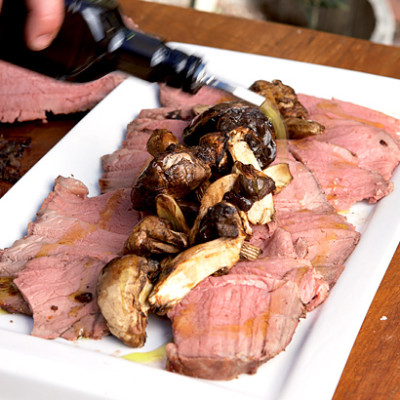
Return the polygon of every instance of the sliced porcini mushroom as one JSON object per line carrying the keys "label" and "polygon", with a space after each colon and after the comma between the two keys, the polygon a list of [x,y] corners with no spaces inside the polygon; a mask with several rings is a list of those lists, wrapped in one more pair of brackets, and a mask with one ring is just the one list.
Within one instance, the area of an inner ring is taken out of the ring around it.
{"label": "sliced porcini mushroom", "polygon": [[160,275],[160,277],[148,298],[150,305],[159,313],[164,313],[182,300],[185,295],[204,279],[223,268],[228,270],[239,261],[241,250],[245,237],[246,236],[242,234],[235,238],[220,238],[204,243],[196,245],[182,252],[170,261]]}
{"label": "sliced porcini mushroom", "polygon": [[247,137],[252,131],[247,128],[240,127],[227,133],[228,140],[227,141],[227,148],[231,155],[234,162],[240,161],[243,164],[249,164],[253,166],[256,170],[261,170],[261,166],[256,156],[250,147],[247,141]]}
{"label": "sliced porcini mushroom", "polygon": [[190,145],[195,145],[199,144],[200,138],[207,134],[217,132],[226,133],[241,126],[250,129],[262,140],[265,151],[264,157],[269,159],[269,163],[274,160],[276,153],[276,145],[274,141],[273,128],[270,121],[258,107],[244,101],[230,101],[232,102],[220,103],[208,109],[200,115],[196,117],[188,127],[184,131],[184,142]]}
{"label": "sliced porcini mushroom", "polygon": [[150,308],[147,299],[153,287],[149,275],[156,273],[159,267],[158,263],[154,261],[134,255],[127,255],[114,259],[107,264],[102,271],[99,277],[97,292],[98,297],[97,299],[100,310],[106,321],[108,327],[111,333],[122,341],[127,345],[133,347],[142,347],[146,340],[147,315]]}
{"label": "sliced porcini mushroom", "polygon": [[287,117],[299,117],[305,119],[308,117],[308,112],[304,106],[300,102],[294,90],[289,86],[284,84],[279,80],[274,80],[271,82],[264,80],[258,80],[251,85],[250,89],[265,97],[272,96],[280,112],[286,120]]}
{"label": "sliced porcini mushroom", "polygon": [[227,150],[226,145],[227,139],[225,135],[219,132],[214,132],[203,135],[199,140],[199,144],[196,148],[196,156],[206,162],[211,166],[213,170],[220,174],[226,174],[231,170],[233,163],[229,153]]}
{"label": "sliced porcini mushroom", "polygon": [[259,225],[263,225],[268,223],[272,221],[272,219],[275,214],[275,210],[272,193],[270,193],[260,200],[253,203],[251,207],[247,212],[247,216],[249,220],[252,224]]}
{"label": "sliced porcini mushroom", "polygon": [[325,127],[321,124],[315,121],[303,119],[298,117],[290,117],[285,119],[286,124],[288,131],[290,139],[301,139],[306,137],[320,135],[324,133]]}
{"label": "sliced porcini mushroom", "polygon": [[[274,80],[271,82],[261,80],[254,82],[250,89],[260,94],[269,99],[273,99],[279,111],[283,118],[287,131],[287,138],[294,139],[299,139],[310,136],[318,135],[322,134],[325,128],[324,126],[315,121],[310,121],[308,118],[308,112],[298,99],[297,95],[291,87],[283,84],[280,80]],[[285,138],[278,135],[277,138]]]}
{"label": "sliced porcini mushroom", "polygon": [[135,227],[124,244],[123,254],[134,254],[147,257],[148,256],[160,254],[174,254],[179,252],[188,246],[188,237],[186,233],[172,230],[172,224],[167,220],[154,215],[150,215],[143,218]]}
{"label": "sliced porcini mushroom", "polygon": [[131,199],[134,210],[147,210],[155,207],[155,199],[158,194],[168,194],[177,199],[182,198],[198,187],[203,182],[209,179],[211,175],[211,170],[209,166],[194,155],[189,149],[179,146],[171,152],[167,151],[154,158],[143,172],[138,178],[133,186],[131,193]]}
{"label": "sliced porcini mushroom", "polygon": [[236,162],[232,172],[237,173],[237,179],[231,190],[225,194],[224,199],[231,202],[237,206],[242,210],[246,212],[250,209],[255,202],[260,200],[265,197],[268,193],[272,193],[275,189],[275,184],[273,180],[262,172],[256,169],[250,164],[245,165],[239,162]]}
{"label": "sliced porcini mushroom", "polygon": [[207,212],[208,208],[213,206],[223,200],[225,193],[229,192],[232,188],[236,181],[238,174],[228,174],[218,179],[214,182],[210,184],[204,193],[202,197],[200,207],[196,218],[190,232],[189,239],[189,243],[193,244],[199,228],[200,223],[203,218]]}
{"label": "sliced porcini mushroom", "polygon": [[178,140],[173,133],[166,129],[155,129],[152,134],[148,140],[147,145],[147,150],[154,158],[165,152],[171,145],[176,146],[179,144]]}
{"label": "sliced porcini mushroom", "polygon": [[274,194],[278,193],[284,188],[292,181],[293,177],[290,171],[289,165],[285,163],[281,163],[270,166],[262,171],[263,173],[269,177],[272,178],[275,183],[276,188],[275,189]]}
{"label": "sliced porcini mushroom", "polygon": [[169,221],[171,225],[173,230],[177,232],[182,232],[189,235],[190,230],[185,217],[180,207],[173,197],[165,194],[161,194],[156,197],[156,211],[158,216],[163,219]]}
{"label": "sliced porcini mushroom", "polygon": [[262,251],[261,249],[253,245],[248,242],[244,242],[242,246],[240,254],[240,258],[244,260],[254,261],[255,260],[261,255]]}
{"label": "sliced porcini mushroom", "polygon": [[251,165],[244,165],[239,162],[236,162],[233,171],[238,174],[237,179],[231,190],[225,194],[224,199],[231,202],[236,205],[245,212],[250,223],[255,224],[264,224],[270,222],[275,212],[272,196],[276,188],[274,180],[262,172],[256,169]]}
{"label": "sliced porcini mushroom", "polygon": [[[196,244],[203,243],[213,240],[219,237],[229,237],[234,238],[244,233],[248,238],[253,233],[246,214],[235,206],[225,201],[221,201],[213,206],[209,207],[206,214],[200,222],[197,234],[194,240]],[[261,254],[261,250],[247,242],[243,242],[243,243],[240,253],[240,259],[255,260]]]}
{"label": "sliced porcini mushroom", "polygon": [[238,209],[232,204],[225,201],[222,201],[208,208],[206,213],[200,222],[198,231],[194,240],[197,243],[202,243],[213,240],[220,237],[229,237],[236,238],[243,230],[243,223]]}

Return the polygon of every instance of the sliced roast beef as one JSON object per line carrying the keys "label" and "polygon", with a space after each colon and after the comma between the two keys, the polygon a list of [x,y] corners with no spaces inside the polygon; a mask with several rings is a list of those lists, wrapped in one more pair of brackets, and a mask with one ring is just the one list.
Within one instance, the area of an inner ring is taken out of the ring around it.
{"label": "sliced roast beef", "polygon": [[293,242],[290,232],[278,226],[273,233],[269,238],[265,238],[261,243],[256,241],[251,238],[250,243],[262,250],[260,257],[267,257],[284,256],[296,258],[297,256]]}
{"label": "sliced roast beef", "polygon": [[169,313],[172,323],[174,342],[167,345],[167,369],[194,377],[217,380],[234,378],[242,373],[254,374],[261,364],[272,358],[284,350],[291,340],[300,319],[304,312],[304,306],[300,297],[298,286],[292,281],[279,280],[260,275],[248,274],[231,274],[218,277],[209,277],[198,285]]}
{"label": "sliced roast beef", "polygon": [[177,138],[181,140],[183,131],[188,125],[189,121],[169,119],[135,119],[129,124],[127,128],[126,139],[128,140],[133,137],[137,136],[138,132],[144,132],[149,134],[149,137],[155,129],[166,129],[174,134]]}
{"label": "sliced roast beef", "polygon": [[278,140],[277,144],[278,152],[278,156],[273,164],[280,163],[284,163],[288,164],[292,178],[291,182],[280,192],[274,196],[274,203],[277,215],[283,212],[306,209],[310,210],[331,211],[332,207],[328,202],[319,184],[312,173],[303,163],[296,161],[293,157],[287,158],[282,157],[281,154],[288,154],[286,143]]}
{"label": "sliced roast beef", "polygon": [[[108,171],[104,172],[99,180],[99,186],[102,193],[105,193],[122,188],[130,188],[135,182],[144,168],[141,168],[136,167],[120,170]],[[144,167],[148,164],[145,163]]]}
{"label": "sliced roast beef", "polygon": [[312,211],[302,210],[302,211],[282,213],[279,217],[279,225],[291,234],[295,251],[298,257],[310,260],[314,267],[321,267],[320,272],[323,279],[327,281],[331,286],[336,282],[331,280],[331,276],[337,276],[336,272],[332,274],[328,269],[333,268],[338,271],[342,270],[345,261],[353,251],[360,238],[360,234],[356,231],[352,225],[348,223],[344,217],[334,212],[328,213],[323,213]]}
{"label": "sliced roast beef", "polygon": [[134,149],[122,148],[110,154],[104,155],[101,160],[102,164],[103,171],[107,172],[116,171],[121,171],[129,169],[134,169],[141,170],[148,162],[152,157],[147,151]]}
{"label": "sliced roast beef", "polygon": [[212,106],[222,102],[235,100],[236,98],[232,95],[226,92],[208,86],[204,86],[194,95],[189,94],[179,89],[173,88],[161,83],[160,88],[160,92],[159,96],[161,105],[167,107],[183,107],[203,105]]}
{"label": "sliced roast beef", "polygon": [[305,140],[317,140],[331,143],[345,148],[357,156],[358,165],[362,168],[378,173],[386,180],[390,179],[393,171],[400,161],[400,148],[390,135],[383,130],[364,124],[351,122],[350,124],[343,124],[327,129],[322,135],[316,136],[311,139],[302,139]]}
{"label": "sliced roast beef", "polygon": [[[80,337],[89,337],[98,339],[109,333],[105,321],[101,318],[96,298],[96,288],[98,276],[105,263],[100,260],[79,254],[69,254],[57,256],[47,256],[35,258],[28,262],[13,281],[24,297],[33,313],[33,326],[32,335],[48,339],[53,339],[67,334],[68,339],[76,339]],[[95,316],[95,324],[92,319],[87,316]],[[75,330],[75,323],[80,328]],[[72,335],[71,327],[73,327],[74,335]],[[82,323],[85,319],[89,323]]]}
{"label": "sliced roast beef", "polygon": [[128,235],[140,219],[140,214],[132,208],[130,198],[130,190],[119,189],[99,196],[88,197],[88,188],[80,181],[73,178],[66,178],[60,176],[55,181],[54,189],[46,198],[37,214],[37,222],[46,217],[50,210],[55,212],[57,215],[69,216],[99,227],[99,228],[120,234]]}
{"label": "sliced roast beef", "polygon": [[7,63],[2,61],[0,64],[0,122],[26,121],[39,119],[45,121],[47,111],[56,114],[66,114],[89,110],[101,100],[125,78],[125,75],[118,73],[113,73],[93,82],[80,84],[61,82]]}
{"label": "sliced roast beef", "polygon": [[298,285],[302,302],[306,305],[307,311],[310,311],[322,303],[328,295],[329,287],[327,283],[322,280],[320,275],[314,268],[308,260],[283,255],[274,257],[263,257],[253,261],[241,261],[229,272],[235,274],[260,274],[265,276],[269,276],[275,279],[281,279],[293,281]]}
{"label": "sliced roast beef", "polygon": [[[123,246],[128,234],[139,219],[139,214],[132,210],[131,203],[126,197],[126,191],[120,190],[96,197],[88,197],[88,191],[85,185],[75,179],[58,177],[54,189],[44,201],[38,213],[37,219],[29,224],[26,236],[14,242],[12,246],[2,251],[0,255],[0,275],[1,279],[18,277],[14,280],[15,288],[19,289],[29,304],[24,306],[33,313],[35,326],[33,334],[48,338],[61,336],[70,339],[75,339],[81,336],[100,337],[107,333],[104,322],[98,311],[97,306],[85,304],[91,302],[88,289],[92,292],[96,285],[99,271],[109,261],[122,252]],[[71,295],[75,292],[79,281],[83,295],[76,297],[60,296],[60,304],[46,304],[48,295],[50,303],[54,298],[54,291],[61,287]],[[7,309],[12,298],[1,295],[0,306]],[[64,310],[56,314],[57,309]],[[75,302],[82,302],[83,306]]]}
{"label": "sliced roast beef", "polygon": [[330,204],[338,211],[348,210],[350,206],[357,202],[365,199],[372,203],[374,203],[388,194],[393,190],[393,185],[385,180],[380,174],[359,167],[357,157],[352,154],[349,150],[331,143],[316,141],[309,141],[291,141],[290,150],[297,160],[305,164],[311,171],[316,178],[323,190]]}
{"label": "sliced roast beef", "polygon": [[62,216],[58,215],[53,212],[49,212],[46,217],[41,219],[40,222],[30,223],[28,230],[28,235],[14,242],[12,246],[2,251],[0,261],[0,276],[12,276],[24,266],[26,262],[33,258],[59,254],[79,250],[82,256],[89,255],[100,260],[108,261],[110,257],[120,252],[122,248],[127,236],[123,234],[119,234],[102,229],[95,225],[87,223],[71,217]]}
{"label": "sliced roast beef", "polygon": [[194,117],[193,108],[190,106],[182,106],[180,107],[163,107],[148,109],[142,109],[139,114],[137,118],[160,119],[172,119],[185,120],[189,120]]}
{"label": "sliced roast beef", "polygon": [[[397,143],[400,139],[400,120],[377,111],[358,105],[352,103],[334,99],[329,100],[303,94],[298,94],[298,99],[306,108],[309,113],[309,118],[317,121],[325,125],[328,120],[349,120],[358,122],[372,126],[384,130],[394,138]],[[317,117],[317,115],[322,115],[325,121]]]}

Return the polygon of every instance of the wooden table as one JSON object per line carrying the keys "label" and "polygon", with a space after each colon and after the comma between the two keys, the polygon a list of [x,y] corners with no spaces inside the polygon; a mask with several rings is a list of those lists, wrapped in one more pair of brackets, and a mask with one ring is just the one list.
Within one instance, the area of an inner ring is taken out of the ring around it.
{"label": "wooden table", "polygon": [[[143,30],[159,35],[169,41],[178,41],[283,58],[361,71],[400,79],[400,48],[378,45],[365,41],[278,24],[259,21],[254,21],[200,12],[193,10],[139,1],[121,0],[122,8]],[[398,344],[400,336],[400,247],[398,247],[366,317],[353,348],[334,396],[334,400],[345,399],[400,399],[400,348]],[[46,124],[35,122],[10,125],[0,125],[0,133],[10,138],[28,136],[32,138],[31,148],[22,160],[23,170],[27,170],[56,143],[82,118],[81,114],[55,119]],[[384,314],[388,319],[383,323],[380,319]]]}

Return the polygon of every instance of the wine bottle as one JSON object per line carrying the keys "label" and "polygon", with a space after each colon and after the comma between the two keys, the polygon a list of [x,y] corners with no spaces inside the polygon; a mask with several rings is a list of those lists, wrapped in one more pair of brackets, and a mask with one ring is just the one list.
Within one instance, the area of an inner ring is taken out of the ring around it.
{"label": "wine bottle", "polygon": [[139,31],[130,29],[125,25],[118,5],[114,0],[65,0],[65,17],[59,33],[49,47],[41,51],[32,51],[27,48],[24,36],[24,29],[27,12],[23,0],[4,0],[0,16],[0,59],[4,60],[60,80],[76,82],[88,82],[113,71],[119,70],[149,81],[162,82],[174,87],[179,87],[188,92],[194,93],[203,85],[206,78],[205,66],[201,58],[168,47],[163,40]]}

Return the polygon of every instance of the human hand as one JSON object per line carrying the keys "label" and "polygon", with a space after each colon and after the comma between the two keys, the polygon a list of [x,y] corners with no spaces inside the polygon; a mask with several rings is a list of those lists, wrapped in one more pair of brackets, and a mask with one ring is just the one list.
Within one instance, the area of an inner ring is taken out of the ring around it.
{"label": "human hand", "polygon": [[[27,11],[28,13],[25,28],[25,35],[27,46],[32,50],[38,51],[48,47],[57,34],[62,24],[64,16],[65,8],[64,0],[25,0]],[[0,9],[3,2],[3,0],[0,0]]]}

